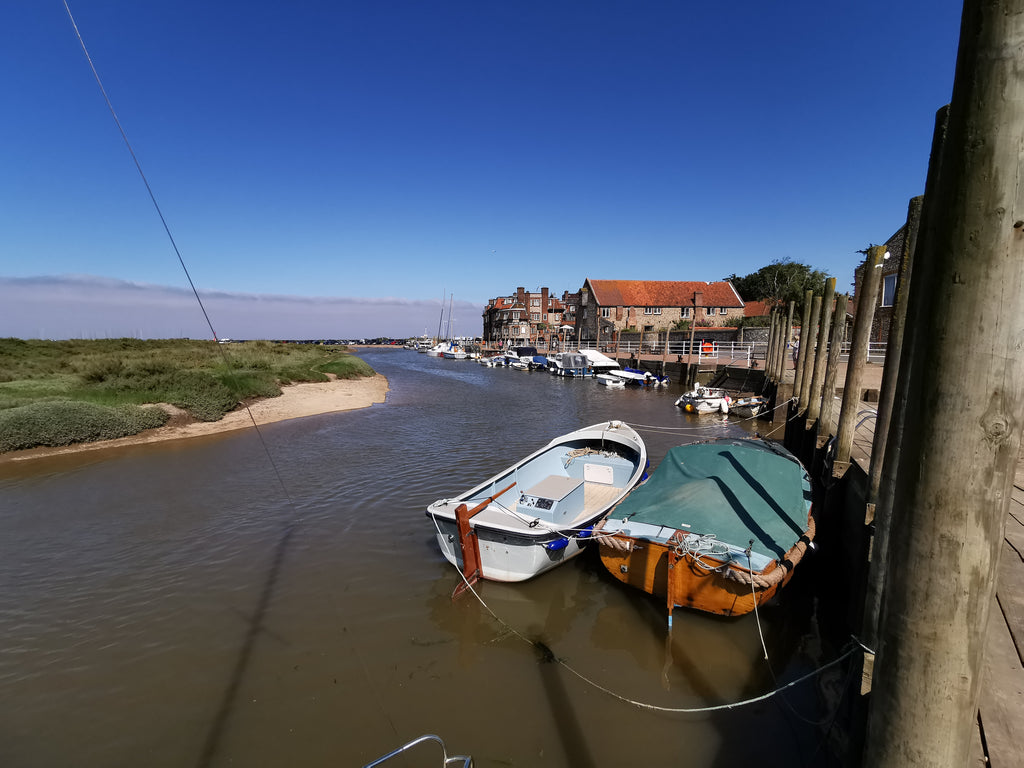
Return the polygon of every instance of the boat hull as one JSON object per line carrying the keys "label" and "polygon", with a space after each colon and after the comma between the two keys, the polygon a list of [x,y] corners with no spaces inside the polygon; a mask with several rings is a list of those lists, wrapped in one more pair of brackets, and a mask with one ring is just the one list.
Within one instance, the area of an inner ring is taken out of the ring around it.
{"label": "boat hull", "polygon": [[[451,499],[441,499],[428,506],[426,513],[434,524],[438,546],[444,557],[465,572],[478,570],[483,579],[508,582],[525,581],[549,570],[579,554],[588,542],[594,526],[643,478],[647,463],[646,447],[637,432],[619,422],[605,422],[564,435],[476,487]],[[475,552],[467,548],[465,532],[475,538]]]}
{"label": "boat hull", "polygon": [[810,546],[815,534],[809,475],[796,458],[780,446],[758,439],[723,438],[672,448],[646,483],[632,492],[594,531],[603,566],[619,581],[665,599],[670,623],[674,607],[685,607],[725,616],[744,615],[774,596],[790,579],[793,571]]}
{"label": "boat hull", "polygon": [[[770,599],[790,580],[793,571],[787,570],[782,578],[764,587],[752,586],[744,581],[749,577],[748,569],[737,569],[737,578],[727,578],[721,571],[722,567],[737,568],[728,561],[705,556],[698,561],[690,557],[676,558],[672,556],[673,547],[666,544],[648,541],[638,542],[627,537],[613,536],[601,539],[600,556],[602,563],[611,575],[623,583],[668,600],[671,592],[672,598],[669,612],[676,607],[684,607],[724,616],[737,616],[746,614]],[[770,574],[780,567],[774,560],[762,574],[767,582]]]}

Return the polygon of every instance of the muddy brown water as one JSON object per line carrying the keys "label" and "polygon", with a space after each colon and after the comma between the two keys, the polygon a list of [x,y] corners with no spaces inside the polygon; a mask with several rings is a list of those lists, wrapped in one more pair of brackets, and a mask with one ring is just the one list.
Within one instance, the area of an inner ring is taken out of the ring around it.
{"label": "muddy brown water", "polygon": [[[361,355],[391,381],[387,402],[367,409],[273,424],[227,435],[54,457],[0,465],[0,766],[360,766],[425,733],[440,735],[451,754],[471,754],[478,766],[733,766],[742,762],[828,765],[820,726],[830,715],[821,692],[838,681],[825,675],[758,704],[728,710],[682,714],[643,707],[699,708],[750,699],[811,670],[826,656],[815,628],[813,590],[797,578],[778,603],[750,616],[727,620],[679,609],[669,637],[662,603],[611,579],[592,551],[528,583],[481,585],[482,605],[470,595],[450,599],[459,577],[437,550],[424,509],[430,501],[462,491],[565,431],[614,417],[635,425],[646,438],[653,469],[672,445],[760,428],[720,417],[684,415],[673,404],[680,390],[610,390],[597,384],[388,350]],[[425,745],[394,765],[440,765],[439,751]],[[758,623],[770,655],[764,660]]]}

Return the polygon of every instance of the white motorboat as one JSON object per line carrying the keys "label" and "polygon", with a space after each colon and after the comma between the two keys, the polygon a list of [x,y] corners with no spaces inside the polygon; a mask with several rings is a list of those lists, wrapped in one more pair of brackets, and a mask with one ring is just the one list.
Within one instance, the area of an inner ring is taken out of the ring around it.
{"label": "white motorboat", "polygon": [[584,377],[593,375],[593,370],[586,355],[574,352],[560,352],[548,357],[548,369],[554,375],[570,377]]}
{"label": "white motorboat", "polygon": [[600,384],[613,388],[625,388],[625,380],[622,378],[611,373],[600,373],[595,377]]}
{"label": "white motorboat", "polygon": [[725,389],[698,386],[697,388],[680,396],[674,404],[689,413],[710,413],[717,412],[726,414],[730,411],[731,398]]}
{"label": "white motorboat", "polygon": [[641,437],[630,426],[615,420],[589,426],[559,437],[502,472],[453,498],[437,500],[425,510],[435,525],[438,544],[444,557],[461,569],[470,584],[478,578],[507,582],[524,581],[551,569],[580,553],[596,523],[644,477],[648,451]]}

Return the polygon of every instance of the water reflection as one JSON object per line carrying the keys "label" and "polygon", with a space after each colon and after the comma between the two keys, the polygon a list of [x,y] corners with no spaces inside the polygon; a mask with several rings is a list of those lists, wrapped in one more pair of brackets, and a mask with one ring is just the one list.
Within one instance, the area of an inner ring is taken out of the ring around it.
{"label": "water reflection", "polygon": [[[451,749],[474,755],[477,765],[728,765],[723,760],[807,757],[817,733],[776,703],[715,715],[675,715],[640,709],[593,686],[601,686],[626,699],[675,708],[735,701],[773,687],[754,616],[726,620],[677,610],[670,639],[661,602],[611,579],[591,552],[529,583],[479,585],[483,606],[470,595],[450,600],[459,576],[436,551],[425,504],[471,486],[562,432],[615,417],[640,427],[655,465],[675,443],[744,432],[736,421],[682,414],[673,404],[679,390],[610,390],[595,383],[442,360],[404,351],[367,353],[366,358],[392,382],[386,405],[266,426],[261,429],[285,487],[281,487],[255,432],[48,459],[0,468],[0,631],[6,642],[0,661],[0,765],[360,765],[425,732],[441,733]],[[807,670],[815,652],[809,600],[796,589],[759,615],[776,676]],[[816,714],[813,685],[791,697],[802,713]]]}

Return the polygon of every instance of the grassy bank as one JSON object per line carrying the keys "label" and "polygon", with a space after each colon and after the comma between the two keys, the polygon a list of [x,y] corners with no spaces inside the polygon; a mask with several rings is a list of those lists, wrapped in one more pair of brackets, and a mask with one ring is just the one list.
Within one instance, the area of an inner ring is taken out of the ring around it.
{"label": "grassy bank", "polygon": [[260,341],[219,345],[211,341],[122,339],[49,341],[0,338],[0,452],[43,446],[59,446],[126,436],[166,423],[168,416],[164,410],[145,404],[168,403],[188,412],[195,420],[216,421],[245,401],[281,395],[281,386],[289,383],[328,381],[328,373],[344,379],[375,374],[367,364],[337,346],[284,344]]}

